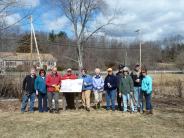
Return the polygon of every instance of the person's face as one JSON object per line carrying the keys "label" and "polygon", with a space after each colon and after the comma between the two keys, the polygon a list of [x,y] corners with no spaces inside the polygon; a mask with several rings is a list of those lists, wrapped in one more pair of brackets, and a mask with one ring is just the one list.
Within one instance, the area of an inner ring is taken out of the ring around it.
{"label": "person's face", "polygon": [[146,76],[146,72],[142,72],[142,75],[145,76]]}
{"label": "person's face", "polygon": [[122,68],[118,71],[123,72],[123,68]]}
{"label": "person's face", "polygon": [[40,76],[41,75],[43,78],[45,76],[44,72],[41,72]]}
{"label": "person's face", "polygon": [[138,67],[135,68],[136,71],[139,71],[140,69],[139,65]]}
{"label": "person's face", "polygon": [[71,71],[67,71],[67,74],[70,75],[73,73]]}
{"label": "person's face", "polygon": [[108,74],[111,75],[112,75],[112,71],[108,71]]}
{"label": "person's face", "polygon": [[82,70],[82,75],[86,75],[86,74],[85,70]]}
{"label": "person's face", "polygon": [[56,74],[57,72],[57,68],[53,68],[52,71],[53,74]]}
{"label": "person's face", "polygon": [[99,75],[100,74],[100,70],[96,69],[95,72],[96,75]]}
{"label": "person's face", "polygon": [[30,73],[31,75],[35,75],[36,73],[35,69],[32,69]]}
{"label": "person's face", "polygon": [[124,71],[124,75],[128,75],[128,71]]}

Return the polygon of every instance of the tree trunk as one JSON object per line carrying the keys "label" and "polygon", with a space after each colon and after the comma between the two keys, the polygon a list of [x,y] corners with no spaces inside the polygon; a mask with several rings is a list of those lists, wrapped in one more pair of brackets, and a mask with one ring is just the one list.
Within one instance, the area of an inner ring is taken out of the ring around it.
{"label": "tree trunk", "polygon": [[83,69],[83,53],[82,46],[80,41],[77,41],[77,47],[78,53],[77,51],[78,57],[78,66],[79,72],[80,74],[82,67]]}

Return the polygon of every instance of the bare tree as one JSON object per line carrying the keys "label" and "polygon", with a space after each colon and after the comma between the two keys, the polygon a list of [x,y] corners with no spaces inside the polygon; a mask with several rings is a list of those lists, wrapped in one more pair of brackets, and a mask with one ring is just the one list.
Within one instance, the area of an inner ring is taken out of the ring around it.
{"label": "bare tree", "polygon": [[111,24],[112,20],[113,19],[110,19],[104,24],[98,27],[89,33],[86,33],[87,31],[88,26],[90,26],[90,24],[89,22],[93,20],[102,10],[102,9],[105,5],[104,1],[102,0],[57,0],[61,6],[63,11],[64,11],[66,17],[68,18],[71,23],[73,27],[76,41],[77,45],[77,48],[78,64],[80,70],[83,66],[84,45],[84,43],[92,36],[107,25]]}
{"label": "bare tree", "polygon": [[22,14],[25,14],[19,19],[13,23],[12,24],[8,24],[6,20],[7,18],[8,17],[12,15],[13,13],[14,15],[14,10],[16,9],[20,9],[29,5],[24,5],[22,1],[20,0],[0,0],[0,33],[2,33],[2,31],[3,31],[10,28],[11,27],[16,25],[20,22],[27,18],[33,11],[29,10],[28,10]]}

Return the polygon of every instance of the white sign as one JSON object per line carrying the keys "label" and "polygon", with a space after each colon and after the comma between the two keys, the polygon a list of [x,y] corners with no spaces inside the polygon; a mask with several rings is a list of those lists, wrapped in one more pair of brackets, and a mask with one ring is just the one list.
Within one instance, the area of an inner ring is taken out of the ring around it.
{"label": "white sign", "polygon": [[60,92],[65,92],[69,93],[76,92],[81,92],[82,91],[83,79],[79,79],[71,80],[67,79],[69,80],[62,80]]}

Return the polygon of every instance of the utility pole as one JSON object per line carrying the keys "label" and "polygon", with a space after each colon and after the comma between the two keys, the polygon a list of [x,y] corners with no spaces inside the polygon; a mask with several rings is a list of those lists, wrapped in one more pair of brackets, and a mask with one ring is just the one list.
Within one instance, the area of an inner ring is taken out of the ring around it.
{"label": "utility pole", "polygon": [[35,46],[36,44],[36,49],[37,53],[40,66],[42,69],[42,64],[39,51],[36,37],[34,28],[32,20],[32,16],[30,16],[30,20],[31,32],[31,60],[33,64],[32,56],[33,48],[33,44],[32,40],[34,36]]}
{"label": "utility pole", "polygon": [[30,18],[30,22],[31,32],[31,37],[30,35],[31,39],[30,37],[31,41],[31,45],[29,46],[31,46],[30,51],[31,49],[30,53],[31,55],[30,54],[31,59],[30,57],[31,61],[31,67],[33,65],[32,54],[33,50],[33,46],[32,37],[33,36],[32,33],[32,16],[28,17]]}
{"label": "utility pole", "polygon": [[139,58],[140,56],[139,63],[141,69],[142,65],[142,48],[141,35],[141,30],[139,28],[138,30],[134,31],[138,33],[139,41],[139,50],[140,48],[139,53],[140,51],[139,56],[140,54]]}

